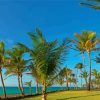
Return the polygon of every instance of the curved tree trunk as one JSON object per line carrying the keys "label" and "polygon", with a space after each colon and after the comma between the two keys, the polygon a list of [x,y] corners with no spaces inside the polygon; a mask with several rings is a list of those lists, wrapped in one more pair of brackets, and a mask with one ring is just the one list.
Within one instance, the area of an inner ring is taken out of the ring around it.
{"label": "curved tree trunk", "polygon": [[46,83],[44,81],[44,84],[42,86],[42,100],[47,100],[46,95]]}
{"label": "curved tree trunk", "polygon": [[88,89],[90,92],[91,88],[91,63],[90,52],[88,52],[88,56],[89,66],[89,84]]}
{"label": "curved tree trunk", "polygon": [[38,82],[36,80],[36,94],[38,94]]}
{"label": "curved tree trunk", "polygon": [[2,73],[2,69],[0,67],[0,75],[3,88],[4,97],[6,98],[7,96],[6,95],[6,91],[3,78]]}
{"label": "curved tree trunk", "polygon": [[18,84],[21,95],[24,96],[24,94],[21,87],[20,80],[20,75],[18,73]]}

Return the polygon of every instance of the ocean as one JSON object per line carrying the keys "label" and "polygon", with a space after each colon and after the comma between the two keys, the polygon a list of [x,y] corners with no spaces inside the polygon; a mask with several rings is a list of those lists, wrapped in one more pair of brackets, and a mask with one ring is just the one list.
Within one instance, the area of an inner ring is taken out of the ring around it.
{"label": "ocean", "polygon": [[[19,87],[6,87],[6,92],[8,95],[11,94],[20,94],[20,92],[18,88]],[[67,88],[65,87],[47,87],[46,91],[49,92],[54,91],[65,90]],[[24,93],[26,94],[30,94],[30,89],[28,87],[24,87]],[[36,88],[34,87],[32,87],[32,93],[35,94],[36,92]],[[0,95],[3,95],[2,87],[0,87]],[[41,93],[41,87],[38,88],[39,93]]]}

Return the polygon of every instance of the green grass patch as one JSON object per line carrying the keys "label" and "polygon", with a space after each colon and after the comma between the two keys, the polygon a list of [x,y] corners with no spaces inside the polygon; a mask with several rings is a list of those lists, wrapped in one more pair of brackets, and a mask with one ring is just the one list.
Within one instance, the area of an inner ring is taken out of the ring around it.
{"label": "green grass patch", "polygon": [[[100,91],[66,91],[62,92],[50,93],[47,95],[47,100],[100,100]],[[41,100],[41,96],[36,96],[31,98],[19,99],[22,100]]]}

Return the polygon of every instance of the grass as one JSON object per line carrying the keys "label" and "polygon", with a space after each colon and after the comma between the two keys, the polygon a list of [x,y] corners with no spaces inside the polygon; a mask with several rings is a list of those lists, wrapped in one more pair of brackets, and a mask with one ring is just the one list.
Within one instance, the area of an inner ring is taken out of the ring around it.
{"label": "grass", "polygon": [[[89,91],[91,92],[87,91],[65,91],[63,92],[49,93],[47,96],[47,100],[100,100],[100,91]],[[36,96],[31,98],[19,99],[22,100],[41,100],[41,96]]]}

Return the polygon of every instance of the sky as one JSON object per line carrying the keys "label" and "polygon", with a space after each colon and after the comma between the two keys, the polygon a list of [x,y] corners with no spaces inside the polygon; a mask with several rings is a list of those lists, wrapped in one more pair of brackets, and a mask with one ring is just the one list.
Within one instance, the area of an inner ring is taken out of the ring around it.
{"label": "sky", "polygon": [[[88,7],[80,6],[79,2],[83,1],[85,0],[0,0],[0,40],[1,40],[5,41],[6,49],[10,48],[15,44],[18,42],[21,42],[31,47],[31,41],[27,33],[30,32],[34,31],[37,27],[41,29],[44,35],[48,41],[51,41],[57,39],[59,40],[59,44],[64,38],[74,38],[73,34],[75,33],[79,33],[84,30],[85,30],[95,31],[99,37],[100,35],[100,11],[95,10]],[[76,66],[74,65],[80,61],[81,62],[82,62],[81,57],[77,53],[73,51],[69,51],[69,54],[65,56],[67,56],[67,60],[64,64],[73,69]],[[17,86],[17,79],[16,77],[12,77],[5,80],[5,85],[8,86]],[[100,69],[99,67],[100,65],[93,62],[92,65],[93,68],[97,68],[98,70]],[[32,80],[31,79],[31,77],[25,75],[24,80],[24,82]],[[92,57],[95,57],[95,53],[94,54],[93,52]],[[33,80],[33,85],[35,85],[35,83]],[[1,83],[0,81],[0,85],[1,87]],[[87,54],[86,57],[87,59]]]}

